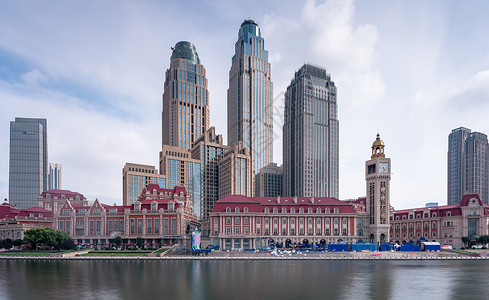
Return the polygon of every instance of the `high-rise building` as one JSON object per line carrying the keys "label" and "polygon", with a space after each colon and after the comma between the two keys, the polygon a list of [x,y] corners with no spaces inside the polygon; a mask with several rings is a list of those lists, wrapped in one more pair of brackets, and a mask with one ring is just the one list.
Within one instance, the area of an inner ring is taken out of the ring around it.
{"label": "high-rise building", "polygon": [[489,199],[489,147],[487,135],[477,132],[472,132],[467,128],[461,127],[453,130],[449,135],[448,160],[448,181],[447,188],[448,186],[447,201],[448,205],[459,204],[462,199],[464,194],[471,193],[478,193],[483,204],[488,204]]}
{"label": "high-rise building", "polygon": [[337,113],[336,87],[330,76],[325,69],[308,64],[304,64],[296,73],[285,93],[285,107],[283,131],[283,162],[284,171],[283,176],[284,196],[315,197],[331,197],[338,198],[339,192],[339,124]]}
{"label": "high-rise building", "polygon": [[447,185],[448,191],[448,197],[447,201],[448,205],[459,204],[465,191],[464,175],[465,171],[465,142],[468,136],[471,132],[471,130],[467,128],[461,127],[459,128],[453,129],[448,138],[448,160],[447,164],[448,168],[448,181]]}
{"label": "high-rise building", "polygon": [[238,40],[235,45],[235,53],[232,59],[232,64],[229,74],[229,86],[227,94],[227,106],[228,146],[241,141],[244,147],[250,149],[252,176],[273,160],[273,85],[271,81],[271,67],[268,61],[268,52],[264,47],[264,42],[257,22],[252,20],[245,20],[241,25],[238,36]]}
{"label": "high-rise building", "polygon": [[48,186],[47,190],[61,190],[62,188],[62,164],[56,163],[49,163],[48,174]]}
{"label": "high-rise building", "polygon": [[144,189],[150,184],[158,184],[161,188],[166,189],[166,176],[159,174],[157,169],[153,166],[140,164],[130,163],[126,163],[123,169],[123,205],[125,206],[130,205],[136,202]]}
{"label": "high-rise building", "polygon": [[276,163],[270,163],[270,164],[261,169],[258,174],[255,175],[255,197],[275,197],[283,195],[283,166],[278,167]]}
{"label": "high-rise building", "polygon": [[219,200],[219,187],[218,183],[219,179],[219,175],[218,168],[220,159],[223,157],[224,151],[228,148],[223,143],[222,135],[216,135],[215,131],[215,127],[212,126],[195,142],[192,148],[192,158],[200,161],[201,167],[201,215],[198,217],[202,220],[207,220],[212,209],[215,201]]}
{"label": "high-rise building", "polygon": [[39,205],[37,199],[43,191],[47,190],[48,184],[47,176],[48,172],[47,124],[47,119],[19,118],[15,118],[15,121],[10,121],[10,147],[9,170],[9,199],[11,205],[15,205],[19,209],[25,209]]}
{"label": "high-rise building", "polygon": [[201,164],[199,160],[193,159],[190,151],[184,148],[167,145],[163,145],[162,150],[160,153],[160,174],[166,176],[166,184],[167,188],[173,188],[177,186],[183,186],[187,192],[196,215],[201,217]]}
{"label": "high-rise building", "polygon": [[198,54],[194,45],[186,41],[180,41],[175,46],[171,55],[170,68],[166,70],[165,77],[163,99],[162,124],[162,144],[180,147],[190,150],[193,144],[209,127],[209,95],[207,86],[206,71],[204,67],[200,62]]}
{"label": "high-rise building", "polygon": [[[488,204],[489,172],[489,147],[487,135],[479,132],[472,132],[467,138],[465,142],[465,193],[478,193],[483,204]],[[461,199],[457,202],[460,203]]]}
{"label": "high-rise building", "polygon": [[251,167],[251,156],[249,155],[248,148],[243,147],[243,142],[238,142],[228,147],[230,148],[225,152],[223,157],[219,163],[219,198],[221,199],[231,195],[236,195],[251,196],[252,190]]}

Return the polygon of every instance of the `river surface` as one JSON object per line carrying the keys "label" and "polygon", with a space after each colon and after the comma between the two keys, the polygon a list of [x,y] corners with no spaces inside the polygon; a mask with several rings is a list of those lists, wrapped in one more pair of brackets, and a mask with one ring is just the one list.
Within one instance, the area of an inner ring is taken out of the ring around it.
{"label": "river surface", "polygon": [[489,299],[489,261],[417,261],[413,260],[393,261],[333,261],[329,260],[311,261],[285,260],[261,261],[217,260],[196,261],[179,260],[175,261],[159,260],[144,261],[134,260],[79,260],[48,261],[30,260],[0,260],[0,299],[429,299]]}

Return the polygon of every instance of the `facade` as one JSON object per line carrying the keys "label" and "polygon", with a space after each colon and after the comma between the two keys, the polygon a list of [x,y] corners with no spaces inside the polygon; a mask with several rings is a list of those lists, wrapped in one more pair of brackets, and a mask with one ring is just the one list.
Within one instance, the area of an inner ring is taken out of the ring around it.
{"label": "facade", "polygon": [[319,197],[306,198],[302,197],[247,197],[239,195],[233,195],[217,201],[211,214],[210,236],[212,243],[220,245],[221,249],[246,249],[265,248],[272,242],[287,247],[294,244],[318,245],[342,242],[353,243],[366,241],[367,235],[368,216],[365,209],[365,198],[352,201],[341,201],[333,198]]}
{"label": "facade", "polygon": [[365,166],[366,188],[366,207],[369,215],[368,222],[369,242],[382,244],[390,241],[389,229],[390,197],[391,159],[385,157],[384,149],[385,145],[378,133],[376,139],[372,145],[372,152],[371,159],[366,162]]}
{"label": "facade", "polygon": [[255,193],[257,197],[275,197],[283,195],[283,183],[282,185],[283,177],[283,166],[278,167],[276,163],[271,163],[265,167],[261,169],[259,173],[255,175]]}
{"label": "facade", "polygon": [[244,147],[249,149],[251,160],[252,176],[272,161],[273,157],[273,85],[271,81],[271,67],[268,61],[268,52],[264,47],[264,42],[257,22],[252,20],[245,20],[241,25],[238,36],[238,40],[235,45],[235,53],[232,59],[232,64],[229,74],[229,86],[227,94],[227,104],[228,146],[242,141]]}
{"label": "facade", "polygon": [[144,244],[149,245],[174,244],[186,239],[185,232],[187,225],[196,223],[197,219],[183,186],[172,189],[162,189],[156,184],[149,184],[143,191],[137,203],[128,206],[106,205],[96,200],[90,206],[85,202],[80,203],[71,197],[59,198],[59,193],[54,196],[56,191],[44,192],[39,199],[39,203],[43,208],[55,198],[63,203],[56,212],[52,212],[52,223],[54,228],[68,233],[77,244],[98,248],[111,245],[111,240],[117,236],[121,237],[125,245],[134,245],[138,237],[143,238]]}
{"label": "facade", "polygon": [[390,235],[391,241],[400,244],[405,242],[414,241],[422,237],[434,241],[444,244],[452,245],[454,247],[463,247],[462,237],[470,237],[484,235],[488,235],[489,215],[489,205],[483,204],[480,198],[477,194],[466,194],[458,204],[442,206],[417,208],[395,211],[391,214]]}
{"label": "facade", "polygon": [[48,172],[48,185],[47,190],[60,189],[62,189],[62,164],[54,163],[49,163]]}
{"label": "facade", "polygon": [[162,150],[160,153],[160,174],[166,177],[166,187],[184,187],[189,194],[189,198],[197,216],[201,216],[201,164],[199,160],[193,159],[190,151],[184,148],[166,145],[163,145]]}
{"label": "facade", "polygon": [[11,239],[11,240],[24,239],[24,231],[34,228],[49,228],[53,226],[53,214],[51,211],[38,207],[33,207],[26,209],[17,209],[5,201],[0,207],[0,240]]}
{"label": "facade", "polygon": [[195,142],[192,148],[192,158],[200,161],[201,167],[201,201],[200,205],[201,209],[201,215],[198,217],[202,220],[207,220],[215,202],[219,199],[219,171],[218,169],[219,163],[225,151],[228,147],[224,145],[222,135],[216,135],[214,126],[212,126]]}
{"label": "facade", "polygon": [[10,204],[19,209],[26,209],[37,205],[37,196],[48,188],[48,160],[47,137],[47,119],[15,118],[15,121],[10,121],[10,145],[9,168],[9,196]]}
{"label": "facade", "polygon": [[284,196],[297,196],[306,197],[317,196],[338,198],[339,194],[339,123],[337,113],[336,87],[330,76],[325,69],[308,64],[304,64],[295,74],[285,94],[285,107],[283,131],[284,191]]}
{"label": "facade", "polygon": [[209,127],[209,95],[207,86],[206,71],[204,67],[200,62],[198,54],[194,45],[189,42],[181,41],[174,46],[170,63],[170,67],[165,73],[165,78],[163,98],[162,125],[162,144],[180,147],[190,150],[193,144]]}
{"label": "facade", "polygon": [[221,199],[231,195],[239,195],[250,196],[252,195],[251,164],[251,157],[247,148],[244,147],[242,141],[235,144],[228,147],[229,148],[224,154],[219,164],[218,173],[219,171],[219,199]]}
{"label": "facade", "polygon": [[451,131],[449,136],[448,159],[448,185],[448,197],[447,201],[448,205],[458,204],[463,195],[467,193],[475,193],[479,194],[483,203],[488,205],[489,201],[489,146],[486,134],[476,132],[472,132],[467,128],[461,127]]}
{"label": "facade", "polygon": [[130,205],[136,202],[143,190],[145,188],[150,184],[158,184],[162,188],[166,188],[166,176],[159,174],[157,169],[153,166],[140,164],[130,163],[126,163],[122,171],[123,179],[123,205]]}

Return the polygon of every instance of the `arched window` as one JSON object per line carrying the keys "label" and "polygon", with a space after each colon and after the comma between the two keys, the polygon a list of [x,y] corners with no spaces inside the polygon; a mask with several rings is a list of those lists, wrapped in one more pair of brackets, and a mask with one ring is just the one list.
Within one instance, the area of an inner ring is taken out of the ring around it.
{"label": "arched window", "polygon": [[299,211],[299,213],[302,213],[300,214],[304,213],[304,208],[300,208]]}
{"label": "arched window", "polygon": [[267,213],[269,213],[269,208],[265,208],[264,212]]}
{"label": "arched window", "polygon": [[358,229],[357,232],[358,237],[359,236],[363,236],[363,229]]}
{"label": "arched window", "polygon": [[295,213],[295,208],[291,208],[290,211],[290,213]]}
{"label": "arched window", "polygon": [[286,213],[286,208],[282,208],[282,213]]}
{"label": "arched window", "polygon": [[308,213],[312,213],[312,208],[308,208]]}
{"label": "arched window", "polygon": [[157,203],[152,203],[151,206],[151,210],[157,210]]}
{"label": "arched window", "polygon": [[50,194],[46,194],[46,198],[49,199],[51,198],[51,195]]}
{"label": "arched window", "polygon": [[330,213],[330,209],[328,208],[327,208],[324,210],[326,211],[324,212],[329,214]]}
{"label": "arched window", "polygon": [[156,189],[152,189],[154,190],[152,191],[153,195],[156,195],[157,193]]}
{"label": "arched window", "polygon": [[226,209],[226,213],[227,211],[228,213],[232,211],[231,210],[228,206]]}
{"label": "arched window", "polygon": [[321,208],[317,208],[316,211],[316,213],[321,213]]}
{"label": "arched window", "polygon": [[278,213],[278,209],[277,208],[273,208],[273,213]]}
{"label": "arched window", "polygon": [[338,208],[334,208],[334,213],[337,214],[338,212]]}
{"label": "arched window", "polygon": [[244,213],[248,213],[248,208],[246,207],[244,207],[243,211]]}
{"label": "arched window", "polygon": [[235,210],[236,213],[239,213],[240,209],[239,211],[239,207],[236,207]]}

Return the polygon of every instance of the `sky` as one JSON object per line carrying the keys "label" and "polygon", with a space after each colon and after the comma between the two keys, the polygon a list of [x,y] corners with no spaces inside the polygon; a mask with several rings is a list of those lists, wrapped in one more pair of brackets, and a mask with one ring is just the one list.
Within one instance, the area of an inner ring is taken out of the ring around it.
{"label": "sky", "polygon": [[193,42],[206,69],[210,96],[211,125],[227,140],[226,95],[229,80],[228,75],[240,25],[244,19],[255,19],[259,24],[271,64],[274,89],[274,161],[282,164],[283,93],[297,70],[307,62],[325,67],[338,89],[338,115],[340,127],[340,199],[357,198],[366,194],[364,173],[365,161],[370,159],[372,142],[378,132],[386,145],[385,154],[392,159],[391,204],[397,209],[420,207],[431,201],[445,206],[447,199],[447,163],[448,135],[453,129],[463,126],[479,132],[489,133],[489,22],[486,16],[489,6],[488,1],[382,1],[378,0],[256,1],[77,1],[0,1],[0,197],[8,199],[9,125],[17,117],[47,118],[49,162],[63,164],[63,188],[82,193],[90,200],[97,198],[105,204],[122,203],[122,169],[126,161],[157,166],[161,144],[161,118],[164,72],[169,66],[172,47],[180,40]]}

